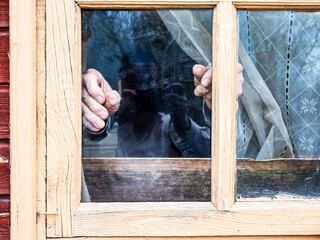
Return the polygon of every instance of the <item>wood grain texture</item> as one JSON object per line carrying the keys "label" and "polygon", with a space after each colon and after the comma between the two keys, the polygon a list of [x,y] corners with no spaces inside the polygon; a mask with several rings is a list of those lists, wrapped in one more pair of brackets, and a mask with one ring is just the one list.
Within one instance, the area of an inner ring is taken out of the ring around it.
{"label": "wood grain texture", "polygon": [[237,9],[254,10],[260,10],[258,11],[267,10],[291,10],[310,11],[319,11],[320,9],[320,2],[316,0],[307,0],[303,1],[299,0],[258,0],[235,0],[237,1],[233,1],[233,3]]}
{"label": "wood grain texture", "polygon": [[[119,158],[114,159],[106,158],[84,158],[82,161],[86,182],[92,202],[97,202],[168,201],[210,201],[210,177],[211,163],[210,159],[150,159],[142,158],[138,159],[130,158],[123,159]],[[316,199],[320,197],[320,175],[319,171],[320,165],[320,160],[296,159],[288,159],[264,161],[255,161],[248,159],[237,159],[237,183],[236,187],[237,197],[237,201],[278,201],[285,200],[296,201],[313,198]]]}
{"label": "wood grain texture", "polygon": [[285,202],[235,203],[230,211],[217,211],[211,203],[179,203],[175,202],[159,203],[127,203],[81,204],[74,215],[74,236],[186,236],[216,236],[249,235],[293,235],[320,235],[320,202],[309,202],[291,203]]}
{"label": "wood grain texture", "polygon": [[[5,240],[10,240],[10,195],[10,173],[9,164],[10,156],[9,141],[5,139],[9,138],[9,86],[4,85],[0,86],[0,138],[3,138],[5,140],[0,140],[0,239]],[[9,59],[8,55],[9,49],[9,0],[4,0],[0,2],[0,84],[9,84]]]}
{"label": "wood grain texture", "polygon": [[36,173],[37,168],[36,163],[36,10],[35,0],[26,0],[22,1],[16,0],[10,0],[10,93],[10,144],[11,150],[10,154],[11,174],[11,238],[13,240],[32,240],[36,239]]}
{"label": "wood grain texture", "polygon": [[[118,238],[110,237],[77,237],[71,239],[73,240],[319,240],[320,236],[228,236],[226,237],[220,236],[216,237],[116,237]],[[50,240],[70,240],[70,238],[50,238]]]}
{"label": "wood grain texture", "polygon": [[8,27],[9,25],[9,0],[2,0],[0,3],[0,27]]}
{"label": "wood grain texture", "polygon": [[92,202],[106,202],[159,201],[210,201],[210,194],[211,184],[210,180],[211,172],[211,159],[203,159],[199,160],[195,159],[132,159],[118,159],[82,159],[86,182]]}
{"label": "wood grain texture", "polygon": [[214,65],[213,88],[213,125],[212,129],[213,133],[213,156],[211,176],[212,182],[212,203],[220,210],[226,210],[230,209],[234,201],[235,177],[235,145],[236,141],[235,137],[236,115],[237,106],[236,97],[236,34],[236,10],[231,2],[220,2],[215,9],[215,36],[216,34],[215,42],[217,54]]}
{"label": "wood grain texture", "polygon": [[[46,55],[45,57],[46,33],[45,29],[46,25],[45,16],[46,15],[45,0],[37,0],[36,6],[37,10],[37,78],[37,94],[36,98],[37,104],[37,170],[38,168],[37,177],[37,212],[46,212],[46,179],[47,175],[46,172],[46,131]],[[39,214],[37,220],[37,240],[46,240],[46,214]]]}
{"label": "wood grain texture", "polygon": [[1,238],[1,240],[10,240],[10,235],[2,235],[4,236],[0,236]]}
{"label": "wood grain texture", "polygon": [[7,161],[5,162],[0,162],[0,195],[9,195],[10,193],[10,173],[9,162]]}
{"label": "wood grain texture", "polygon": [[[167,203],[163,205],[156,203],[125,204],[119,203],[98,205],[92,204],[87,205],[81,204],[79,209],[72,214],[78,205],[80,176],[79,160],[81,116],[80,111],[80,90],[77,74],[80,56],[76,46],[78,29],[74,24],[79,18],[71,1],[63,1],[58,3],[53,0],[47,0],[47,56],[48,62],[47,71],[48,143],[48,211],[58,211],[58,216],[48,216],[48,236],[69,236],[99,235],[122,236],[155,236],[164,235],[168,236],[231,235],[292,234],[320,234],[319,217],[319,202],[297,206],[293,204],[276,205],[264,204],[259,206],[246,203],[241,207],[237,204],[228,212],[215,210],[214,206],[209,203],[184,203],[180,206],[176,203]],[[235,149],[234,145],[235,119],[235,102],[223,95],[227,92],[235,93],[235,50],[235,18],[235,10],[230,2],[225,2],[225,12],[221,11],[217,28],[219,32],[219,55],[217,61],[224,60],[222,70],[217,74],[220,86],[216,86],[219,91],[214,102],[217,106],[220,117],[214,120],[222,130],[214,138],[225,142],[222,146],[218,144],[218,161],[214,167],[219,175],[215,182],[216,189],[224,189],[213,192],[217,195],[214,202],[220,204],[222,209],[229,209],[233,201],[234,164],[235,156],[230,149]],[[131,2],[137,7],[129,6],[128,2],[121,2],[117,5],[112,6],[106,1],[96,1],[96,8],[142,8],[148,6],[139,1]],[[90,8],[93,1],[82,1],[82,6],[79,2],[80,6]],[[164,7],[164,4],[154,2],[154,6]]]}
{"label": "wood grain texture", "polygon": [[4,196],[0,196],[0,214],[5,214],[10,212],[10,196],[8,195]]}
{"label": "wood grain texture", "polygon": [[0,122],[0,137],[1,139],[5,139],[9,138],[9,95],[9,86],[7,85],[0,85],[0,117],[1,115]]}
{"label": "wood grain texture", "polygon": [[8,55],[9,51],[9,30],[6,28],[2,29],[0,28],[0,71],[0,83],[9,83],[9,59]]}
{"label": "wood grain texture", "polygon": [[9,240],[10,238],[10,215],[8,214],[0,214],[0,239],[2,240],[7,239]]}
{"label": "wood grain texture", "polygon": [[9,240],[10,238],[10,214],[9,216],[10,208],[10,196],[8,195],[6,196],[0,196],[0,239],[3,240]]}
{"label": "wood grain texture", "polygon": [[81,123],[81,67],[80,45],[81,35],[79,31],[79,26],[81,26],[81,15],[76,10],[74,2],[67,0],[62,1],[50,0],[46,0],[46,36],[47,82],[46,86],[47,124],[47,212],[58,212],[58,215],[53,215],[47,216],[47,237],[71,237],[73,221],[72,213],[80,202],[81,186],[81,132],[82,128]]}
{"label": "wood grain texture", "polygon": [[319,170],[320,166],[320,159],[281,159],[258,161],[241,159],[237,159],[237,201],[260,201],[268,199],[275,201],[288,199],[297,200],[315,198],[315,199],[320,198],[320,188],[319,184],[320,180],[320,174]]}
{"label": "wood grain texture", "polygon": [[153,9],[157,8],[168,9],[172,8],[177,9],[182,8],[186,8],[190,9],[195,8],[212,8],[220,2],[232,2],[237,9],[258,10],[296,10],[315,11],[320,10],[320,5],[319,1],[313,0],[307,0],[303,1],[299,0],[245,0],[230,1],[232,0],[208,1],[197,1],[197,2],[185,0],[177,1],[155,1],[157,0],[149,1],[142,0],[130,1],[131,0],[123,1],[112,1],[112,2],[105,0],[77,0],[77,2],[81,8],[88,9]]}
{"label": "wood grain texture", "polygon": [[84,9],[143,9],[147,10],[152,9],[179,9],[183,8],[192,9],[199,9],[212,8],[216,5],[218,1],[210,1],[212,0],[204,1],[190,1],[186,0],[168,1],[161,1],[155,0],[147,1],[143,0],[139,1],[126,1],[128,0],[122,1],[112,1],[112,2],[105,0],[76,0],[77,4]]}
{"label": "wood grain texture", "polygon": [[0,163],[9,163],[10,157],[10,147],[9,140],[0,140]]}
{"label": "wood grain texture", "polygon": [[9,33],[7,28],[0,28],[0,53],[8,53],[9,51]]}

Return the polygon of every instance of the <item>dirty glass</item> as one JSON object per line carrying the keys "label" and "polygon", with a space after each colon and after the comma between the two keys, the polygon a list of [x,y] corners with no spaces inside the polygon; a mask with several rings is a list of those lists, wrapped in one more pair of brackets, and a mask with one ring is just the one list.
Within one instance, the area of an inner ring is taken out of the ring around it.
{"label": "dirty glass", "polygon": [[238,52],[239,60],[244,68],[244,78],[243,93],[238,102],[239,106],[237,114],[237,184],[236,191],[238,200],[249,198],[270,198],[320,198],[320,175],[319,171],[320,163],[320,40],[320,13],[316,12],[312,13],[288,11],[238,11]]}
{"label": "dirty glass", "polygon": [[[200,63],[208,72],[212,73],[212,9],[201,10],[122,11],[108,10],[82,10],[82,100],[83,127],[82,152],[83,161],[82,178],[82,202],[137,201],[210,201],[211,111],[204,98],[195,96],[194,92],[195,88],[193,66]],[[117,99],[121,99],[119,109],[113,109]],[[104,94],[100,100],[96,97]]]}

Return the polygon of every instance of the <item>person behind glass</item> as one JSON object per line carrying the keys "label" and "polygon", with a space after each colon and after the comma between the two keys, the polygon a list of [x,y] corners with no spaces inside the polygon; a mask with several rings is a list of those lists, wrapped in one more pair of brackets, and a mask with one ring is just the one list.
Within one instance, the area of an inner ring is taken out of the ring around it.
{"label": "person behind glass", "polygon": [[[118,136],[117,157],[210,157],[211,153],[210,126],[201,126],[192,119],[203,118],[201,111],[210,125],[212,91],[211,90],[212,68],[196,64],[184,53],[168,32],[155,12],[143,11],[122,11],[119,15],[111,11],[95,11],[90,22],[90,28],[92,35],[89,41],[87,66],[91,67],[82,76],[82,108],[84,131],[84,136],[94,140],[105,138],[112,127],[116,116],[118,123]],[[237,97],[242,93],[242,66],[238,64],[238,78]],[[191,94],[202,98],[205,103],[201,107],[201,101],[190,103]],[[200,110],[194,117],[190,117],[189,107]]]}

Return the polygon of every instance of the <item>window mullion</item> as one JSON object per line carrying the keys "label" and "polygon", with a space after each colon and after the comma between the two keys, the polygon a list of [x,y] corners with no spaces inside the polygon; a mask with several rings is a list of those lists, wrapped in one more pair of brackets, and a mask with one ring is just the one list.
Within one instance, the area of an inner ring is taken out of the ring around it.
{"label": "window mullion", "polygon": [[220,210],[226,210],[230,209],[234,202],[235,170],[235,161],[236,157],[235,150],[236,108],[237,110],[236,93],[236,9],[231,2],[222,1],[217,6],[215,10],[215,21],[214,25],[215,33],[215,44],[214,55],[215,62],[213,82],[213,90],[214,94],[213,99],[213,131],[212,135],[213,143],[212,178],[212,203]]}

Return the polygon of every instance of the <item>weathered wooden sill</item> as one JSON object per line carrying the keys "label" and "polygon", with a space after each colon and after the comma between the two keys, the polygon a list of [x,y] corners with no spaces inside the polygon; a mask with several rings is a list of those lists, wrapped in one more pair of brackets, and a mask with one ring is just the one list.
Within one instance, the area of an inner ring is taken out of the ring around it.
{"label": "weathered wooden sill", "polygon": [[[211,159],[150,159],[144,158],[136,159],[132,158],[122,159],[88,159],[83,159],[83,163],[86,180],[90,195],[93,202],[150,201],[210,201],[211,195],[211,186],[210,182],[211,168]],[[288,159],[261,161],[255,161],[251,159],[237,159],[237,197],[239,201],[250,198],[259,198],[264,197],[275,200],[280,196],[284,196],[291,199],[312,198],[316,198],[320,197],[320,159]]]}

